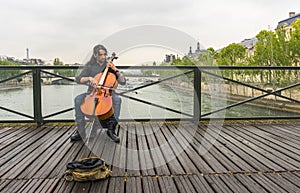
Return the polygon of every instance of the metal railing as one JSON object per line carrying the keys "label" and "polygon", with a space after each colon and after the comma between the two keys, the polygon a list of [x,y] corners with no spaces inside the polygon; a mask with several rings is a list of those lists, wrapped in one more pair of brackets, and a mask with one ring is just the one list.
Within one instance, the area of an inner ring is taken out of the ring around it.
{"label": "metal railing", "polygon": [[[252,76],[258,77],[265,72],[265,76],[271,75],[278,71],[284,72],[286,73],[290,71],[296,72],[300,71],[300,67],[240,67],[218,66],[119,66],[119,70],[153,70],[157,71],[161,70],[170,71],[176,70],[180,73],[167,77],[161,77],[161,79],[157,81],[123,91],[117,93],[122,97],[148,105],[154,106],[179,115],[182,115],[186,118],[170,118],[166,117],[162,119],[155,119],[156,121],[165,120],[196,120],[219,119],[300,119],[300,114],[294,109],[294,116],[264,116],[220,117],[211,116],[220,112],[229,110],[235,107],[251,103],[260,99],[270,96],[274,96],[276,99],[279,98],[286,103],[298,105],[300,102],[296,97],[287,96],[282,94],[285,90],[297,88],[300,84],[295,80],[289,81],[290,84],[280,88],[272,90],[253,85],[252,82],[248,82],[237,80],[235,78],[239,79],[242,77],[241,72],[245,74],[250,71],[256,71],[256,73],[248,74],[248,78]],[[0,85],[24,76],[32,76],[33,108],[33,115],[29,115],[25,113],[7,108],[4,104],[0,104],[0,110],[5,111],[27,118],[26,120],[0,120],[0,122],[34,122],[40,125],[46,122],[74,121],[74,119],[52,119],[52,117],[74,110],[74,108],[72,107],[47,115],[43,115],[42,110],[41,90],[42,86],[42,73],[52,77],[58,77],[68,81],[74,81],[73,79],[50,72],[50,70],[76,70],[82,67],[76,66],[0,66],[0,71],[4,72],[5,71],[17,70],[21,73],[0,79]],[[184,112],[155,103],[126,95],[127,93],[136,91],[157,84],[163,83],[177,78],[183,76],[189,76],[193,84],[193,114]],[[261,95],[247,96],[237,96],[237,94],[230,91],[229,93],[230,97],[234,96],[238,98],[238,100],[228,105],[202,112],[203,101],[202,97],[208,94],[211,100],[217,100],[218,97],[214,97],[203,88],[203,85],[207,84],[207,77],[213,78],[216,80],[222,80],[224,83],[226,88],[232,84],[238,85],[248,89],[255,90],[261,92]],[[153,119],[137,119],[134,121],[148,121]],[[270,81],[263,84],[270,84]],[[228,76],[224,75],[227,71]],[[273,83],[274,85],[278,85],[278,83]],[[129,121],[125,119],[122,121]],[[238,73],[235,71],[241,71]]]}

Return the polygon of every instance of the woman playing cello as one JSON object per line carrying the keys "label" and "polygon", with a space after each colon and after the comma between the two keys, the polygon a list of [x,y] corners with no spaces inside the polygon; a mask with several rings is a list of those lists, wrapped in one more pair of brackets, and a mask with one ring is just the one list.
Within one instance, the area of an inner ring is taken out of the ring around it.
{"label": "woman playing cello", "polygon": [[[82,106],[85,101],[88,95],[95,91],[99,85],[99,74],[103,73],[103,71],[107,68],[108,72],[114,75],[118,83],[122,85],[126,84],[126,80],[124,76],[118,71],[115,65],[111,62],[107,62],[107,52],[106,48],[102,45],[96,45],[93,49],[93,54],[90,59],[84,67],[82,71],[75,79],[77,83],[84,84],[89,83],[89,87],[87,93],[83,93],[75,97],[75,119],[77,127],[76,131],[71,137],[71,141],[76,141],[81,140],[86,138],[85,125],[85,114],[82,110]],[[115,132],[116,126],[118,123],[115,115],[110,113],[109,117],[105,117],[105,119],[100,121],[101,125],[108,128],[107,134],[114,142],[119,143],[120,139]],[[115,112],[119,113],[120,106],[116,105],[120,103],[118,96],[113,93],[112,96]]]}

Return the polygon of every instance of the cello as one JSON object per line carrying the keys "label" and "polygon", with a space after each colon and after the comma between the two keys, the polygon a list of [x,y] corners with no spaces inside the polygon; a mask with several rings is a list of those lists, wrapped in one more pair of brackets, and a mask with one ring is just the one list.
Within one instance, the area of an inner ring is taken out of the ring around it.
{"label": "cello", "polygon": [[118,58],[115,53],[112,53],[112,57],[109,60],[106,66],[104,71],[94,76],[98,83],[97,86],[93,88],[92,92],[86,96],[83,102],[80,107],[82,112],[89,118],[93,118],[97,116],[99,120],[103,120],[107,119],[113,115],[114,113],[113,105],[112,100],[112,90],[116,89],[118,85],[115,74],[109,72],[109,66],[108,64],[113,62],[113,60]]}

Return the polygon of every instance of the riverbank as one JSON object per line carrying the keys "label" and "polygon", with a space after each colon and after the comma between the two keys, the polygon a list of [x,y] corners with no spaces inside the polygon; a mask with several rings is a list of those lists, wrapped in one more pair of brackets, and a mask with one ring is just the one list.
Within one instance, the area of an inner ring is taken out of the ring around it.
{"label": "riverbank", "polygon": [[0,91],[14,90],[19,89],[23,89],[21,88],[32,86],[32,84],[18,84],[14,85],[1,85],[0,87]]}

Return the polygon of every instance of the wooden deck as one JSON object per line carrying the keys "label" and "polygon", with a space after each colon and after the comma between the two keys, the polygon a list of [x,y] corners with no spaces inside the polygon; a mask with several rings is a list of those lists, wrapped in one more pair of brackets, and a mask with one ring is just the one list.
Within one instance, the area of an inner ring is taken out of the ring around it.
{"label": "wooden deck", "polygon": [[[135,193],[162,192],[196,192],[291,192],[300,192],[300,122],[281,122],[267,124],[259,123],[228,123],[223,125],[220,130],[217,125],[200,124],[193,131],[193,125],[189,123],[157,123],[121,123],[121,127],[118,131],[121,140],[121,144],[114,144],[106,135],[104,130],[99,130],[97,139],[92,141],[87,145],[82,142],[70,142],[69,138],[75,129],[74,125],[60,123],[54,124],[48,124],[38,128],[32,125],[0,125],[0,192],[22,192],[26,193],[33,192],[102,192],[110,193],[117,192]],[[92,155],[96,155],[107,161],[111,166],[113,176],[105,180],[82,183],[66,181],[63,177],[67,162]]]}

